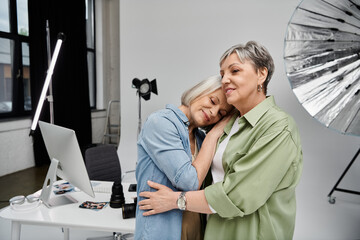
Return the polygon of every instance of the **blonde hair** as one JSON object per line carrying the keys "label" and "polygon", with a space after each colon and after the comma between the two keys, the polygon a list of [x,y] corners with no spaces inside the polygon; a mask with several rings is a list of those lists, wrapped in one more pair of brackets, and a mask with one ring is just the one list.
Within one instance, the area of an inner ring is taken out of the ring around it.
{"label": "blonde hair", "polygon": [[196,98],[201,97],[208,94],[213,92],[221,87],[221,76],[219,75],[214,75],[205,79],[186,91],[182,94],[181,100],[181,104],[185,106],[190,106],[190,105]]}

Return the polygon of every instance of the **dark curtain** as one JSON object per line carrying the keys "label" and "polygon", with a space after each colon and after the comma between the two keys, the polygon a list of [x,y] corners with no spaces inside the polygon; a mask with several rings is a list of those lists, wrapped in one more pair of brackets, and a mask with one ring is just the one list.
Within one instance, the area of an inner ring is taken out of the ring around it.
{"label": "dark curtain", "polygon": [[[64,34],[66,38],[62,44],[52,77],[52,81],[54,102],[54,124],[72,129],[76,132],[77,137],[79,144],[82,149],[91,144],[91,115],[89,99],[86,42],[85,1],[55,0],[28,0],[29,20],[30,54],[31,70],[30,71],[32,96],[33,112],[35,112],[46,75],[48,65],[46,35],[46,20],[48,20],[50,31],[50,41],[51,53],[53,52],[60,32]],[[39,166],[50,161],[46,151],[39,127],[38,126],[33,134],[35,161],[36,165]],[[40,118],[43,121],[49,122],[49,103],[45,101]]]}

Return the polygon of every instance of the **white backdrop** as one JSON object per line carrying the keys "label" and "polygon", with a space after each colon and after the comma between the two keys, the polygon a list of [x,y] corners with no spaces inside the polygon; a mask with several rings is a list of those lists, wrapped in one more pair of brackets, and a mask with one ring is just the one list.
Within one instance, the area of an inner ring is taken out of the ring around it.
{"label": "white backdrop", "polygon": [[[136,77],[140,79],[147,78],[151,80],[156,77],[159,95],[152,94],[149,101],[142,100],[142,114],[143,122],[150,113],[164,107],[166,103],[180,104],[180,97],[183,91],[192,86],[197,82],[219,71],[218,61],[223,52],[232,45],[239,43],[245,43],[250,40],[255,40],[266,46],[274,58],[276,69],[273,77],[269,85],[269,94],[274,95],[278,105],[294,117],[298,125],[302,140],[304,159],[304,172],[298,191],[298,195],[301,200],[299,205],[297,229],[304,230],[312,224],[304,220],[310,216],[308,210],[314,198],[326,203],[327,195],[359,147],[359,138],[340,134],[323,126],[311,117],[299,103],[292,91],[285,73],[283,58],[283,46],[287,25],[300,0],[259,0],[255,1],[231,0],[120,0],[120,58],[121,124],[121,138],[118,152],[121,160],[122,167],[127,170],[135,168],[136,160],[136,145],[138,121],[138,98],[135,90],[131,86],[132,79]],[[356,164],[343,181],[343,185],[359,191],[359,164]],[[322,226],[318,232],[324,231],[330,226]],[[319,238],[313,239],[321,239],[322,234],[318,233]]]}

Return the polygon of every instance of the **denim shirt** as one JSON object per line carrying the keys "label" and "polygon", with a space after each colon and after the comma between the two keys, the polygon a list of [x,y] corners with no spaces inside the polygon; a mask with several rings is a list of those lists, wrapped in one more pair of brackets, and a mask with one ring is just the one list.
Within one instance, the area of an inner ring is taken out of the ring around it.
{"label": "denim shirt", "polygon": [[[173,105],[168,104],[165,109],[152,113],[144,124],[140,133],[137,144],[138,150],[138,160],[136,168],[137,192],[139,202],[145,198],[139,197],[139,193],[145,191],[156,191],[147,185],[147,181],[150,180],[164,185],[176,191],[184,191],[197,190],[199,184],[196,170],[192,164],[192,156],[190,146],[188,127],[189,122],[185,114],[178,108]],[[144,217],[142,209],[141,211],[137,205],[136,214],[136,222],[135,239],[163,239],[165,240],[181,238],[182,219],[182,212],[178,209],[155,215]],[[206,134],[195,128],[195,136],[199,150]]]}

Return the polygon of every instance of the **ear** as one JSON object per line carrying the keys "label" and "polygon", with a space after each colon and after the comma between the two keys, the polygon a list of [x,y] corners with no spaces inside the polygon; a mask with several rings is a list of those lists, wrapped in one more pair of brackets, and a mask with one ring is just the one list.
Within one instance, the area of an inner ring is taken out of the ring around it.
{"label": "ear", "polygon": [[258,85],[262,85],[265,81],[268,75],[268,69],[265,67],[261,67],[263,68],[258,69],[257,73],[258,75]]}

